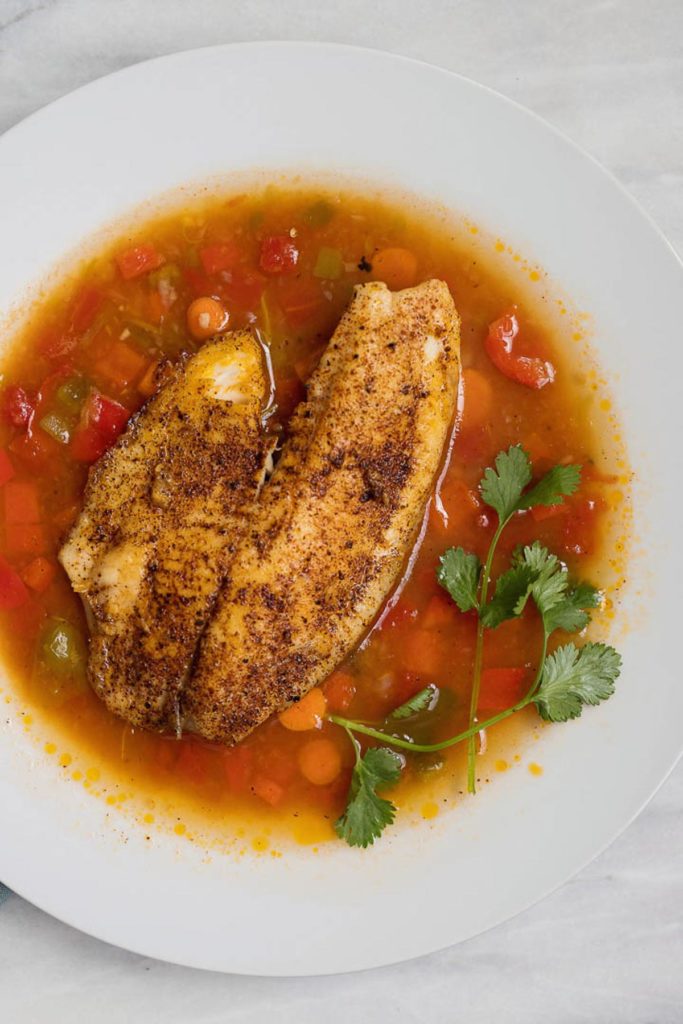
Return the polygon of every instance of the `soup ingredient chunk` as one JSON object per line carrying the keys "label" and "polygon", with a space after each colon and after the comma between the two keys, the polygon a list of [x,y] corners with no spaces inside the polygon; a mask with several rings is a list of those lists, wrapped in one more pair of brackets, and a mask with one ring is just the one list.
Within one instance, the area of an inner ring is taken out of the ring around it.
{"label": "soup ingredient chunk", "polygon": [[202,639],[195,668],[181,699],[187,728],[230,745],[238,742],[269,716],[296,702],[323,680],[361,640],[399,576],[420,526],[454,416],[459,370],[459,319],[446,284],[434,280],[409,290],[392,294],[382,282],[359,286],[309,383],[307,399],[297,407],[290,422],[290,435],[274,473],[259,502],[259,509],[238,547],[214,613]]}
{"label": "soup ingredient chunk", "polygon": [[268,387],[262,349],[246,330],[209,341],[194,357],[182,359],[171,371],[163,387],[132,420],[113,448],[94,466],[87,486],[84,508],[59,556],[76,592],[84,597],[92,631],[88,671],[91,684],[110,710],[135,725],[152,729],[177,728],[177,701],[197,643],[247,515],[261,486],[271,447],[261,425]]}

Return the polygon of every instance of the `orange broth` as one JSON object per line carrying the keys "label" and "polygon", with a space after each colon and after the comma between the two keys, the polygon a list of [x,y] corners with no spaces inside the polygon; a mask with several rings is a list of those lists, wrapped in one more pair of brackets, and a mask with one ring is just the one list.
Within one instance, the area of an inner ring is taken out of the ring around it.
{"label": "orange broth", "polygon": [[[448,282],[462,320],[462,397],[450,452],[398,596],[393,595],[365,640],[324,686],[330,708],[344,716],[377,720],[430,682],[442,689],[438,711],[413,734],[422,742],[435,741],[467,727],[475,633],[474,617],[461,614],[435,580],[438,557],[450,545],[462,545],[484,557],[495,526],[495,515],[481,503],[476,484],[499,450],[519,441],[530,453],[536,475],[558,462],[579,462],[584,470],[580,491],[552,514],[520,514],[505,533],[494,569],[498,572],[516,545],[538,539],[564,560],[572,573],[588,578],[604,554],[609,505],[617,482],[594,421],[600,394],[560,318],[519,290],[492,242],[487,256],[475,229],[455,230],[444,222],[376,198],[322,190],[270,189],[201,200],[145,223],[104,248],[37,304],[5,362],[0,430],[0,506],[2,563],[21,578],[26,597],[0,612],[0,640],[22,701],[46,716],[61,748],[79,752],[117,781],[131,792],[163,796],[169,806],[189,801],[229,829],[246,818],[283,823],[302,813],[328,826],[343,810],[354,754],[345,731],[327,722],[316,732],[289,732],[274,718],[232,750],[189,736],[177,739],[136,730],[111,715],[86,684],[84,661],[57,676],[43,655],[51,621],[72,623],[86,642],[87,630],[82,609],[55,557],[66,532],[78,514],[90,462],[98,455],[99,440],[84,435],[83,409],[93,389],[127,410],[107,441],[150,393],[150,369],[161,359],[197,350],[185,324],[188,305],[199,296],[215,296],[226,306],[232,327],[252,325],[269,345],[276,388],[277,420],[286,437],[287,419],[357,283],[383,277],[385,249],[400,246],[415,257],[389,272],[389,285],[406,286],[435,276]],[[486,635],[484,668],[517,670],[483,675],[481,715],[510,704],[529,682],[539,649],[539,625],[532,611]],[[483,348],[488,326],[516,301],[519,307],[521,352],[553,361],[558,371],[555,382],[539,391],[519,385],[495,368]],[[398,801],[429,793],[435,777],[446,779],[453,792],[464,789],[462,750],[410,757]],[[342,769],[332,782],[313,786],[300,771],[304,748],[323,734],[338,747]],[[296,266],[283,273],[262,269],[263,244],[271,235],[290,239],[298,254]],[[18,386],[33,411],[25,424]]]}

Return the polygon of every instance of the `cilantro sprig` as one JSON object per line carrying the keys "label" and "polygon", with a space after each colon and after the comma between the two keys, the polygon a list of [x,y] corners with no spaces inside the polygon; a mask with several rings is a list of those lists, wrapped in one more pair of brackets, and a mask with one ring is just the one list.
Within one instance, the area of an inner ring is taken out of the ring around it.
{"label": "cilantro sprig", "polygon": [[[513,516],[535,507],[561,504],[580,484],[580,466],[556,466],[532,486],[532,466],[526,452],[518,444],[497,455],[494,465],[486,470],[479,486],[481,497],[498,515],[498,523],[484,563],[461,547],[449,549],[441,556],[436,577],[462,613],[476,611],[478,622],[468,728],[438,743],[422,744],[387,730],[397,723],[433,709],[438,702],[439,690],[431,685],[394,710],[381,728],[329,714],[329,720],[345,728],[355,745],[356,759],[346,811],[336,824],[337,833],[351,845],[369,846],[394,819],[395,805],[377,794],[377,789],[398,782],[404,762],[390,747],[414,753],[436,752],[466,741],[468,745],[468,791],[475,793],[475,741],[477,734],[533,704],[545,722],[565,722],[579,716],[586,705],[596,705],[612,696],[621,667],[621,658],[611,646],[590,641],[579,648],[571,641],[547,653],[554,632],[581,633],[590,622],[590,610],[600,605],[600,594],[590,583],[573,583],[565,564],[538,542],[515,550],[509,568],[498,577],[490,598],[493,562],[500,537]],[[527,693],[518,702],[483,721],[477,719],[485,631],[521,615],[531,600],[540,614],[543,634],[538,668]],[[362,757],[356,735],[365,736],[388,746],[369,748]]]}

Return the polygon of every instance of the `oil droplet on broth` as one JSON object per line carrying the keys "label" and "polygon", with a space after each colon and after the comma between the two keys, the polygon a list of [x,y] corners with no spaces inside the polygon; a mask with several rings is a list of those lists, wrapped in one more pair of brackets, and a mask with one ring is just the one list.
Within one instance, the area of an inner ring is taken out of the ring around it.
{"label": "oil droplet on broth", "polygon": [[422,806],[421,813],[422,818],[426,820],[434,819],[439,814],[439,808],[436,802],[432,801],[428,801]]}
{"label": "oil droplet on broth", "polygon": [[530,773],[535,776],[540,776],[543,774],[543,770],[542,766],[535,762],[531,762],[528,767]]}

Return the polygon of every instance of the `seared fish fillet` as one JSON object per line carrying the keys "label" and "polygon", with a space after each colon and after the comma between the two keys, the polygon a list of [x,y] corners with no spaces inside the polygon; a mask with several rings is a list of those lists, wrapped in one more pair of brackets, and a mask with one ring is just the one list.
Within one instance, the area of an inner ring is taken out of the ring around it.
{"label": "seared fish fillet", "polygon": [[76,592],[83,596],[91,623],[91,641],[88,670],[91,684],[110,710],[133,724],[150,729],[178,728],[178,695],[187,676],[199,636],[209,614],[241,530],[262,483],[271,448],[262,428],[262,413],[269,390],[261,345],[247,332],[237,332],[207,343],[197,354],[178,363],[157,395],[133,418],[118,442],[94,466],[86,490],[84,508],[59,556]]}
{"label": "seared fish fillet", "polygon": [[307,400],[297,408],[290,425],[291,435],[256,512],[236,550],[227,577],[201,641],[195,667],[180,697],[184,726],[208,738],[234,745],[273,713],[281,710],[321,682],[361,639],[397,581],[420,526],[455,411],[459,368],[459,320],[446,284],[432,281],[394,295],[381,283],[359,286],[309,385]]}

